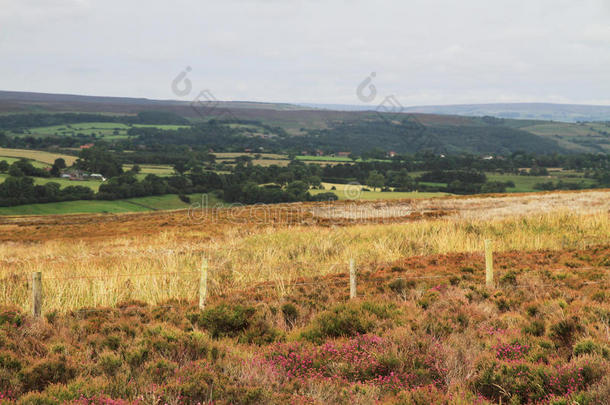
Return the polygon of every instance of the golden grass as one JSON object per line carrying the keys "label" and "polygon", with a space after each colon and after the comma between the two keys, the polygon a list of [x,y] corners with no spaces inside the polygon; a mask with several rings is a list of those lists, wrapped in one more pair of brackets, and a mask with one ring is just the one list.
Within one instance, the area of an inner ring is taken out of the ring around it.
{"label": "golden grass", "polygon": [[243,288],[262,281],[276,281],[279,291],[284,291],[291,280],[346,271],[348,258],[354,257],[361,267],[370,267],[407,256],[482,251],[483,239],[493,239],[496,251],[583,248],[610,243],[610,221],[607,210],[602,209],[580,214],[561,209],[555,211],[525,216],[507,216],[494,220],[455,216],[431,220],[390,224],[333,227],[300,225],[247,227],[239,226],[224,226],[220,235],[210,238],[207,231],[194,227],[171,228],[165,231],[160,228],[149,234],[109,237],[86,240],[64,239],[47,240],[39,243],[27,242],[7,242],[0,246],[0,303],[29,307],[29,279],[32,272],[43,271],[44,310],[57,309],[63,310],[87,306],[112,305],[127,299],[137,299],[155,303],[178,297],[196,300],[198,287],[198,270],[201,257],[205,255],[210,262],[210,293],[228,292],[233,288]]}
{"label": "golden grass", "polygon": [[63,158],[67,165],[72,165],[76,161],[77,157],[63,154],[32,150],[14,149],[4,148],[0,148],[0,156],[3,156],[19,158],[24,158],[38,161],[52,165],[57,158]]}

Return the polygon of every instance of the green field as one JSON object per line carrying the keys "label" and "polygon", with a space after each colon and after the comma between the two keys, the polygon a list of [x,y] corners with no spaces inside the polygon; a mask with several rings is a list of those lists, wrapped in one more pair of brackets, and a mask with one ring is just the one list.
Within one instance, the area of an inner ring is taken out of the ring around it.
{"label": "green field", "polygon": [[[29,128],[23,133],[11,133],[11,135],[20,136],[36,136],[40,137],[53,136],[76,136],[80,134],[87,136],[94,136],[110,140],[115,139],[124,139],[128,137],[127,133],[130,127],[129,125],[121,123],[107,122],[87,122],[81,123]],[[134,127],[152,127],[164,130],[175,130],[181,128],[188,128],[190,125],[167,125],[145,124],[133,124]]]}
{"label": "green field", "polygon": [[[160,176],[165,176],[170,175],[174,173],[174,171],[172,167],[168,165],[159,165],[139,164],[141,171],[138,177],[144,178],[148,174],[154,174]],[[123,170],[126,171],[130,170],[134,166],[131,164],[123,164]]]}
{"label": "green field", "polygon": [[133,124],[133,127],[142,127],[155,128],[163,130],[175,130],[184,128],[188,128],[191,126],[189,125],[178,125],[158,124]]}
{"label": "green field", "polygon": [[488,181],[499,181],[503,182],[512,181],[515,183],[515,187],[507,188],[507,192],[527,192],[540,191],[533,188],[538,183],[543,183],[551,181],[555,183],[560,180],[571,183],[583,183],[587,186],[591,186],[595,184],[595,181],[591,179],[583,178],[581,172],[577,178],[569,177],[568,176],[574,173],[566,172],[550,172],[549,176],[524,176],[509,174],[504,174],[486,173]]}
{"label": "green field", "polygon": [[[88,187],[97,192],[102,182],[98,180],[92,180],[74,181],[67,179],[51,177],[50,178],[38,177],[33,177],[35,185],[42,185],[47,183],[52,182],[60,184],[61,188],[69,186],[84,186]],[[0,174],[0,183],[4,182],[4,180],[10,175],[6,174]]]}
{"label": "green field", "polygon": [[559,145],[579,151],[588,151],[588,148],[594,147],[599,151],[610,152],[610,125],[602,122],[573,123],[553,122],[538,122],[532,125],[520,128],[537,135],[548,137],[557,141]]}
{"label": "green field", "polygon": [[[0,156],[0,161],[5,161],[10,165],[19,160],[21,158],[2,156]],[[33,160],[29,160],[30,163],[35,167],[40,168],[49,167],[50,165],[39,161]]]}
{"label": "green field", "polygon": [[[188,208],[190,204],[185,203],[178,198],[174,193],[169,195],[142,197],[123,200],[107,201],[90,200],[86,201],[71,201],[40,204],[32,204],[10,207],[0,207],[0,215],[44,215],[61,214],[84,213],[110,213],[141,212],[161,210],[183,209]],[[212,195],[208,195],[210,207],[222,203]],[[193,204],[201,201],[202,194],[193,194],[189,196]]]}
{"label": "green field", "polygon": [[[296,160],[306,161],[329,162],[344,162],[349,163],[354,162],[350,157],[340,156],[322,156],[304,155],[300,155],[295,157]],[[355,162],[365,162],[363,161],[372,162],[374,161],[379,162],[390,162],[390,160],[384,159],[368,159],[364,160],[358,157]]]}

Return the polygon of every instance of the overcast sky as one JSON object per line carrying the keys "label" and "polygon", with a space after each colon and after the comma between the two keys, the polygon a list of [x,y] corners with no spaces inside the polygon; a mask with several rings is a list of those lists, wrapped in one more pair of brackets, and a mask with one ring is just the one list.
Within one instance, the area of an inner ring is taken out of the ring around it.
{"label": "overcast sky", "polygon": [[[394,94],[403,106],[414,105],[491,102],[546,102],[610,104],[610,0],[396,0],[330,0],[320,1],[272,0],[165,1],[149,0],[0,0],[0,90],[9,90],[190,100],[207,88],[217,99],[236,100],[357,104],[378,104],[384,97]],[[376,96],[365,102],[357,97],[357,88],[373,71]],[[176,95],[172,90],[172,80],[187,68],[192,89]]]}

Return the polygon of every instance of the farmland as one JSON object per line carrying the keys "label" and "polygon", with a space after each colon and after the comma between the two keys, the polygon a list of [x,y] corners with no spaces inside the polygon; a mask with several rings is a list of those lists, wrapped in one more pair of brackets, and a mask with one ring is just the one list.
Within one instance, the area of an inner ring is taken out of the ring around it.
{"label": "farmland", "polygon": [[[179,199],[178,195],[172,194],[158,196],[140,197],[114,201],[92,200],[69,201],[39,204],[28,204],[12,207],[0,207],[0,215],[48,215],[67,214],[90,213],[117,213],[138,212],[185,209],[192,205]],[[201,194],[193,194],[187,196],[196,202],[201,200]],[[219,201],[212,196],[207,197],[215,204],[224,205]]]}
{"label": "farmland", "polygon": [[50,165],[58,158],[62,158],[67,162],[65,163],[69,165],[73,164],[76,159],[76,156],[69,155],[49,152],[43,151],[19,149],[0,148],[0,160],[4,160],[3,157],[19,158],[23,158],[44,163]]}
{"label": "farmland", "polygon": [[[4,401],[16,399],[49,403],[72,401],[131,403],[135,402],[194,403],[203,399],[221,403],[480,403],[604,403],[610,389],[607,278],[610,267],[610,190],[591,191],[368,201],[348,201],[104,215],[11,216],[0,219],[2,282],[0,289],[0,392]],[[42,271],[44,291],[43,318],[37,321],[28,314],[30,299],[27,279],[34,271]],[[484,286],[483,240],[493,240],[496,273],[494,287]],[[208,298],[204,311],[197,309],[199,270],[203,256],[209,261]],[[358,270],[358,297],[350,301],[347,272],[349,259],[354,259]],[[56,370],[45,378],[39,370]]]}

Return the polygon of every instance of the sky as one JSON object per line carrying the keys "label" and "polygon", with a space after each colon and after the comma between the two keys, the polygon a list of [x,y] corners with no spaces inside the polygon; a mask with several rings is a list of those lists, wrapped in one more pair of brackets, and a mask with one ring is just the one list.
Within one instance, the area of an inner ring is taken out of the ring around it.
{"label": "sky", "polygon": [[220,1],[94,0],[0,0],[0,90],[192,100],[205,91],[206,97],[227,100],[375,105],[392,95],[404,106],[501,102],[549,102],[610,105],[610,0],[365,0],[224,0]]}

